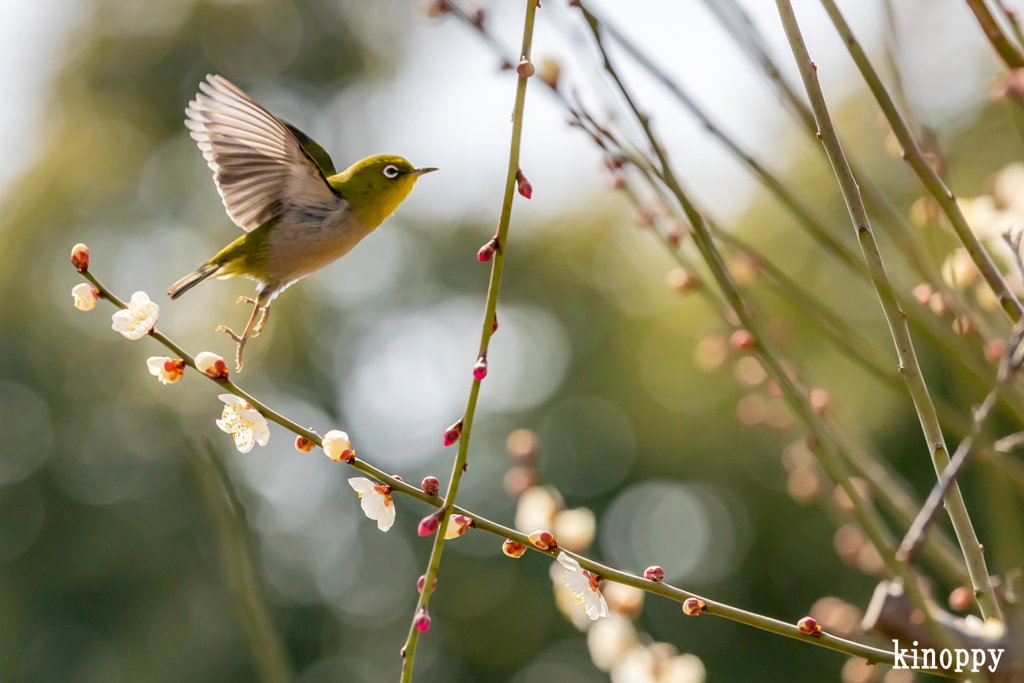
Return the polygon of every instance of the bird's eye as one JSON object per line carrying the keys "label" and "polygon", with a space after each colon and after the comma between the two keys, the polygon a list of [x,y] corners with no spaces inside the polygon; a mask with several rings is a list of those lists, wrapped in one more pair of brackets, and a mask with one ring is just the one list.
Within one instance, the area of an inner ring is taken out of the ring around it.
{"label": "bird's eye", "polygon": [[388,165],[383,169],[383,173],[386,178],[391,179],[395,178],[400,174],[399,170],[396,166],[392,165]]}

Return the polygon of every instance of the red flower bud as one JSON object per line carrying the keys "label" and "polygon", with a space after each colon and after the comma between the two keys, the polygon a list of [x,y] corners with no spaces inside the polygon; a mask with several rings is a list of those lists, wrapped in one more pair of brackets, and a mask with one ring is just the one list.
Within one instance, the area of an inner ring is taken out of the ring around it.
{"label": "red flower bud", "polygon": [[756,337],[746,329],[741,329],[734,332],[730,338],[730,343],[735,349],[748,352],[752,350],[756,344]]}
{"label": "red flower bud", "polygon": [[455,443],[460,438],[463,425],[463,421],[461,418],[456,422],[454,423],[445,430],[443,437],[443,445],[447,447]]}
{"label": "red flower bud", "polygon": [[821,628],[813,617],[807,616],[798,621],[797,626],[803,634],[816,636],[821,634]]}
{"label": "red flower bud", "polygon": [[[417,582],[417,592],[422,593],[425,585],[426,577],[425,575],[421,575]],[[437,580],[436,575],[432,583],[431,593],[436,590]]]}
{"label": "red flower bud", "polygon": [[482,263],[490,261],[498,247],[498,242],[497,237],[494,237],[483,245],[478,251],[477,257],[478,261]]}
{"label": "red flower bud", "polygon": [[516,173],[516,179],[518,192],[526,199],[531,199],[533,190],[531,184],[523,173],[521,169],[518,169]]}
{"label": "red flower bud", "polygon": [[539,530],[529,534],[529,540],[538,548],[542,550],[548,550],[557,548],[558,546],[556,539],[550,532]]}
{"label": "red flower bud", "polygon": [[404,479],[399,475],[392,475],[392,478],[397,481],[400,482],[404,483]]}
{"label": "red flower bud", "polygon": [[421,487],[422,489],[427,495],[434,496],[438,495],[440,483],[436,477],[432,476],[427,476],[422,480]]}
{"label": "red flower bud", "polygon": [[424,633],[429,630],[431,623],[431,619],[425,608],[420,608],[416,614],[413,624],[417,631]]}
{"label": "red flower bud", "polygon": [[440,523],[439,511],[422,519],[419,523],[418,528],[418,535],[422,537],[430,535],[437,531]]}
{"label": "red flower bud", "polygon": [[664,579],[664,571],[662,567],[658,566],[651,566],[646,569],[644,573],[644,578],[658,583]]}
{"label": "red flower bud", "polygon": [[89,265],[90,253],[89,249],[85,244],[79,243],[74,246],[71,253],[71,262],[79,272],[84,272],[88,270]]}
{"label": "red flower bud", "polygon": [[484,355],[479,358],[473,368],[473,375],[476,380],[481,380],[485,378],[487,374],[488,366],[486,356]]}

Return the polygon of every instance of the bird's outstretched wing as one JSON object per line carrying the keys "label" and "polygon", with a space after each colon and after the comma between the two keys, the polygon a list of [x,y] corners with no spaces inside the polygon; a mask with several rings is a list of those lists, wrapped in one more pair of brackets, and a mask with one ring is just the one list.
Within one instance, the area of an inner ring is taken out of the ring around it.
{"label": "bird's outstretched wing", "polygon": [[[211,74],[200,85],[200,91],[186,109],[186,124],[214,175],[215,182],[230,219],[247,232],[280,215],[288,202],[300,198],[310,201],[328,201],[338,198],[327,183],[321,164],[313,159],[286,124],[278,119],[223,77]],[[326,156],[319,145],[312,144]]]}

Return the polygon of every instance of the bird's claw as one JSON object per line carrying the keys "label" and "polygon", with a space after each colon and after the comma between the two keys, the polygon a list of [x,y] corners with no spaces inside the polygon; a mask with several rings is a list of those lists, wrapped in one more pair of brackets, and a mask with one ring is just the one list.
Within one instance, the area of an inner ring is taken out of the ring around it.
{"label": "bird's claw", "polygon": [[243,349],[247,340],[245,337],[241,337],[225,326],[218,326],[214,331],[221,331],[227,334],[235,341],[237,346],[236,355],[236,372],[241,372],[243,368],[242,355]]}

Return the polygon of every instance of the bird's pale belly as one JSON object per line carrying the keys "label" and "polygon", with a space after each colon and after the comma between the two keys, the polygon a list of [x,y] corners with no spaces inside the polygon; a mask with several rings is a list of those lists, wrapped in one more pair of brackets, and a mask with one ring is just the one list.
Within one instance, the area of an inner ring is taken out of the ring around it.
{"label": "bird's pale belly", "polygon": [[345,255],[369,233],[348,208],[347,204],[330,207],[319,206],[287,210],[269,237],[270,247],[266,270],[268,289],[275,289],[275,294],[294,282],[323,268]]}

